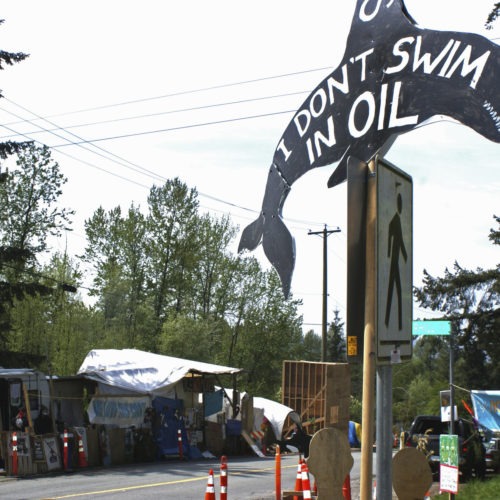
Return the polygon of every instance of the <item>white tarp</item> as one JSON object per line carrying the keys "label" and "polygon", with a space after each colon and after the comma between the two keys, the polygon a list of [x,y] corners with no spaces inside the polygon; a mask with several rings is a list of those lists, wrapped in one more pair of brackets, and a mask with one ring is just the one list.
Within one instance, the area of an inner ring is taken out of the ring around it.
{"label": "white tarp", "polygon": [[260,397],[253,397],[253,407],[256,408],[263,409],[264,415],[269,421],[277,439],[281,439],[281,435],[283,430],[283,426],[286,419],[289,415],[292,420],[300,425],[300,417],[292,408],[268,399]]}
{"label": "white tarp", "polygon": [[89,352],[82,364],[78,372],[93,380],[129,391],[145,394],[158,394],[163,393],[189,373],[210,374],[227,374],[240,373],[241,369],[155,354],[134,349],[97,349]]}

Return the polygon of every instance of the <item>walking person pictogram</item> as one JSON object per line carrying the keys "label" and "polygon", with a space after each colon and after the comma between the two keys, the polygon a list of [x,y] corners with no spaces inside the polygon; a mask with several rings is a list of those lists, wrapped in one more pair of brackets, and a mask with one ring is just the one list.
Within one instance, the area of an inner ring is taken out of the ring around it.
{"label": "walking person pictogram", "polygon": [[398,192],[397,199],[397,211],[391,220],[389,225],[388,240],[388,256],[391,260],[385,318],[385,326],[389,327],[389,322],[392,304],[393,289],[396,284],[396,289],[398,304],[398,326],[400,331],[402,328],[402,300],[401,279],[399,265],[399,256],[401,253],[406,263],[407,259],[407,254],[403,238],[400,215],[402,211],[402,196]]}

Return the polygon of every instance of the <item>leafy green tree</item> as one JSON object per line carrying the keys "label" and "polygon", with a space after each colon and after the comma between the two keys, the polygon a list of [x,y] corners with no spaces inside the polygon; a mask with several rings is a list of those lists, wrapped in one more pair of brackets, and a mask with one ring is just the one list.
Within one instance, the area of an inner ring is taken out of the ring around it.
{"label": "leafy green tree", "polygon": [[223,363],[229,366],[237,366],[238,361],[237,359],[239,348],[241,342],[240,337],[243,335],[245,322],[249,312],[257,308],[262,294],[262,281],[263,279],[261,267],[255,257],[239,257],[234,260],[231,269],[231,277],[228,281],[225,288],[236,299],[231,310],[227,313],[228,317],[228,321],[232,324],[231,336],[226,339],[227,344],[222,348],[225,355],[225,359]]}
{"label": "leafy green tree", "polygon": [[231,262],[232,258],[229,253],[229,245],[236,235],[236,228],[231,223],[227,216],[216,218],[206,213],[198,218],[198,225],[196,233],[198,242],[196,246],[197,252],[195,258],[193,284],[195,295],[195,314],[200,314],[204,319],[210,316],[222,318],[228,310],[229,304],[227,300],[228,296],[226,287],[221,288],[226,281],[224,274],[232,272]]}
{"label": "leafy green tree", "polygon": [[192,250],[195,246],[197,237],[198,217],[197,212],[199,204],[196,189],[190,189],[177,178],[168,181],[161,187],[153,186],[148,197],[148,207],[147,228],[149,237],[148,246],[150,261],[148,277],[148,286],[153,299],[153,310],[155,325],[149,343],[149,348],[154,350],[164,322],[173,305],[177,313],[184,311],[185,302],[190,295],[192,285],[194,258]]}
{"label": "leafy green tree", "polygon": [[222,320],[215,320],[208,318],[197,318],[187,317],[179,314],[175,317],[169,319],[164,323],[162,332],[159,343],[159,351],[161,354],[211,363],[216,362],[221,346],[221,338],[229,334],[229,326]]}
{"label": "leafy green tree", "polygon": [[322,345],[321,336],[317,334],[312,330],[308,330],[303,337],[301,353],[301,359],[308,361],[315,361],[319,362],[321,359],[321,353]]}
{"label": "leafy green tree", "polygon": [[[176,178],[151,189],[145,217],[133,206],[124,216],[119,206],[107,213],[100,207],[86,223],[88,244],[83,258],[95,267],[93,292],[97,298],[92,316],[99,332],[97,342],[99,347],[129,347],[133,341],[135,347],[175,356],[244,368],[247,374],[244,384],[248,390],[264,390],[266,395],[276,395],[281,382],[282,360],[295,359],[303,353],[303,341],[300,329],[302,320],[297,314],[298,301],[285,301],[276,273],[263,271],[255,257],[235,256],[229,251],[237,232],[229,218],[198,214],[198,194]],[[135,317],[135,335],[125,334],[130,316]]]}
{"label": "leafy green tree", "polygon": [[298,301],[284,299],[278,277],[274,271],[262,271],[254,282],[254,288],[259,291],[258,301],[251,304],[247,310],[233,355],[235,361],[234,365],[245,369],[245,377],[242,384],[248,392],[272,398],[277,394],[281,384],[282,362],[287,359],[299,359],[301,352],[302,344],[301,319],[297,314]]}
{"label": "leafy green tree", "polygon": [[101,328],[103,341],[115,347],[131,347],[144,348],[147,344],[146,340],[152,328],[151,315],[152,310],[148,296],[147,276],[149,259],[147,252],[148,245],[146,219],[137,206],[132,205],[124,217],[121,208],[117,207],[107,212],[100,207],[96,210],[91,218],[85,222],[87,245],[82,259],[93,266],[95,271],[94,285],[91,293],[98,298],[96,304],[98,310],[97,317],[101,317]]}
{"label": "leafy green tree", "polygon": [[50,373],[57,373],[63,375],[75,373],[87,351],[91,348],[90,330],[88,326],[91,315],[79,297],[74,293],[69,293],[61,286],[55,286],[62,283],[78,283],[82,277],[76,265],[67,256],[56,253],[48,264],[41,269],[39,279],[49,287],[53,285],[53,292],[49,295],[29,296],[15,302],[15,306],[12,311],[12,333],[9,339],[9,347],[12,352],[26,352],[44,359],[43,363],[37,363],[38,367]]}

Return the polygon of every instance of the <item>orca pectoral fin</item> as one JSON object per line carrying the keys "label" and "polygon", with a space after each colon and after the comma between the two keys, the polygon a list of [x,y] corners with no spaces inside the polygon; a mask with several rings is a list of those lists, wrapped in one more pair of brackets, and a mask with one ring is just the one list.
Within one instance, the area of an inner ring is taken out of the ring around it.
{"label": "orca pectoral fin", "polygon": [[331,188],[340,184],[347,180],[347,162],[348,156],[346,153],[342,158],[335,170],[330,177],[327,184],[328,188]]}
{"label": "orca pectoral fin", "polygon": [[392,134],[386,138],[378,149],[372,148],[366,148],[359,150],[353,150],[353,148],[348,148],[339,163],[337,167],[329,179],[327,184],[328,188],[334,187],[347,180],[347,168],[349,157],[353,156],[362,161],[366,161],[367,162],[377,154],[378,154],[381,159],[387,153],[394,143],[397,138],[397,134]]}
{"label": "orca pectoral fin", "polygon": [[266,255],[269,260],[278,273],[281,281],[283,291],[285,298],[288,298],[290,290],[291,282],[295,261],[295,245],[293,237],[280,217],[275,215],[266,220],[263,236],[263,248]]}
{"label": "orca pectoral fin", "polygon": [[245,249],[251,251],[255,250],[262,240],[263,234],[263,227],[264,219],[261,213],[257,219],[246,227],[243,231],[240,240],[238,248],[238,253]]}

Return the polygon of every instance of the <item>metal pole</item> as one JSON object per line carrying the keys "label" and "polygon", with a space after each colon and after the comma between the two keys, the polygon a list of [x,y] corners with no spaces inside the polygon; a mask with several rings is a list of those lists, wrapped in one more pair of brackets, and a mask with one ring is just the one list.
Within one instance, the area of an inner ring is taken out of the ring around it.
{"label": "metal pole", "polygon": [[365,314],[364,337],[363,370],[362,422],[360,486],[360,500],[372,500],[373,447],[373,414],[375,382],[375,341],[376,337],[375,324],[376,313],[375,309],[376,293],[376,256],[375,247],[376,225],[376,191],[375,162],[371,161],[368,165],[366,229],[366,271],[365,294]]}
{"label": "metal pole", "polygon": [[381,365],[377,367],[376,416],[376,477],[377,481],[376,486],[376,498],[379,500],[392,500],[392,444],[393,440],[392,431],[392,365]]}
{"label": "metal pole", "polygon": [[[454,412],[454,401],[453,368],[454,357],[453,352],[454,347],[453,338],[453,332],[451,328],[450,335],[450,340],[449,369],[449,376],[450,398],[450,417],[449,434],[452,435],[454,434],[454,421],[455,417]],[[455,493],[449,493],[449,499],[451,500],[455,499]]]}

